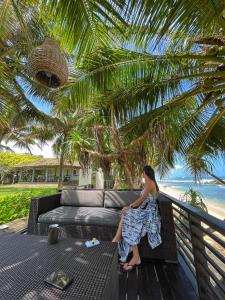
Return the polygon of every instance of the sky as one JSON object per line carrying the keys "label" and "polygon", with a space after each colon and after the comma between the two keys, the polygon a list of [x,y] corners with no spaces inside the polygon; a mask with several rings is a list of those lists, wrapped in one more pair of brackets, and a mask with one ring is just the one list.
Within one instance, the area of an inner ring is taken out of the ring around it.
{"label": "sky", "polygon": [[[48,142],[48,144],[43,146],[43,147],[34,146],[30,147],[33,155],[41,155],[45,158],[51,158],[55,157],[52,148],[52,142]],[[10,141],[7,145],[9,147],[16,153],[27,153],[27,151],[23,149],[17,148],[19,147],[14,147],[13,143],[11,142]],[[3,144],[6,145],[4,142]]]}
{"label": "sky", "polygon": [[[171,179],[185,177],[192,177],[191,174],[190,174],[182,161],[178,161],[173,170],[172,168],[171,170],[166,177],[166,178]],[[213,173],[218,176],[224,178],[225,178],[225,166],[224,162],[220,159],[218,159],[214,165],[215,169],[214,167]]]}
{"label": "sky", "polygon": [[[43,155],[44,158],[51,158],[55,157],[52,147],[53,142],[48,142],[47,144],[41,147],[36,146],[32,146],[31,149],[33,155]],[[29,94],[25,92],[26,95],[38,109],[46,113],[46,114],[50,114],[50,113],[52,106],[51,104],[45,102],[41,99],[38,97],[33,97],[29,96]],[[24,153],[28,152],[26,150],[15,147],[14,147],[13,143],[10,142],[6,145],[11,148],[15,153]],[[7,144],[3,143],[3,145],[5,145]]]}

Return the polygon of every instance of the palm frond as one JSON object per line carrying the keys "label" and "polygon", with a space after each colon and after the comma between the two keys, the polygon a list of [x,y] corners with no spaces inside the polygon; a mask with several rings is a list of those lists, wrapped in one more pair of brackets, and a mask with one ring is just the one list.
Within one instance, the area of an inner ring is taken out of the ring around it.
{"label": "palm frond", "polygon": [[[81,1],[77,0],[75,1],[71,0],[65,1],[51,1],[43,0],[41,3],[41,15],[47,17],[54,25],[51,29],[52,33],[62,37],[61,40],[70,51],[74,51],[77,55],[77,57],[83,57],[86,53],[91,52],[95,44],[108,45],[108,41],[114,37],[110,34],[110,30],[120,30],[122,24],[126,23],[121,15],[123,8],[126,4],[126,1],[122,0],[110,1],[111,0],[97,1]],[[46,13],[48,10],[48,16]],[[54,20],[54,23],[51,21]]]}
{"label": "palm frond", "polygon": [[224,8],[224,2],[221,0],[217,1],[205,0],[201,1],[179,0],[175,2],[167,0],[161,1],[143,1],[141,0],[137,1],[131,1],[130,6],[135,18],[132,18],[132,35],[135,31],[134,39],[140,44],[148,45],[148,42],[157,35],[158,41],[170,35],[173,39],[176,38],[182,43],[188,37],[186,36],[192,37],[208,35],[212,36],[220,30],[223,32],[225,31],[225,20],[223,16]]}

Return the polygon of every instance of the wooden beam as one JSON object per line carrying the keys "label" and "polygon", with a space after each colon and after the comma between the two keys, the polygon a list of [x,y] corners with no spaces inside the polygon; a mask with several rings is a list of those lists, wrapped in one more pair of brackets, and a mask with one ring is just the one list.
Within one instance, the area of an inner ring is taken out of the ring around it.
{"label": "wooden beam", "polygon": [[35,180],[35,168],[33,168],[32,173],[32,182],[36,181]]}
{"label": "wooden beam", "polygon": [[45,182],[48,182],[48,168],[46,168],[45,171]]}
{"label": "wooden beam", "polygon": [[23,181],[22,180],[23,170],[21,167],[19,178],[19,182]]}

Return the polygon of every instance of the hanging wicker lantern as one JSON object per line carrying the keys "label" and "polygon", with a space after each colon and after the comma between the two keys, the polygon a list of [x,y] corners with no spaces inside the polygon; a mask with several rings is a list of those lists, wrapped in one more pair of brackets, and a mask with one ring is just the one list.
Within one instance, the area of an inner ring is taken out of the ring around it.
{"label": "hanging wicker lantern", "polygon": [[46,38],[43,44],[33,49],[28,59],[28,66],[30,71],[33,75],[36,80],[47,87],[54,88],[60,87],[66,83],[68,76],[68,68],[64,57],[60,50],[60,47],[57,41],[51,38]]}

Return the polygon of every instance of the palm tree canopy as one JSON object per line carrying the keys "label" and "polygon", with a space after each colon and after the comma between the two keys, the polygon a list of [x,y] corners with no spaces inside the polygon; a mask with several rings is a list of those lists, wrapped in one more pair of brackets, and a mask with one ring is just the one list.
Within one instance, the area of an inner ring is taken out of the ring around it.
{"label": "palm tree canopy", "polygon": [[[225,103],[224,91],[225,59],[224,37],[225,19],[224,1],[194,1],[187,0],[167,1],[126,1],[122,0],[86,1],[70,1],[24,0],[17,3],[13,1],[1,1],[0,69],[2,74],[0,81],[0,107],[3,112],[0,118],[1,128],[8,128],[7,116],[18,111],[27,122],[53,123],[60,127],[67,120],[60,121],[37,110],[30,100],[30,95],[37,96],[53,105],[56,110],[66,113],[81,108],[101,112],[95,115],[97,125],[107,125],[107,112],[112,106],[115,112],[116,124],[123,139],[125,147],[137,141],[146,147],[144,136],[149,138],[148,144],[163,172],[173,165],[178,152],[185,156],[198,149],[200,159],[206,156],[216,155],[224,151]],[[55,93],[41,86],[32,79],[26,67],[27,58],[31,48],[42,42],[45,36],[52,35],[61,42],[70,67],[70,80],[66,86]],[[74,138],[78,146],[82,139],[74,130]],[[111,151],[106,142],[104,151]],[[93,141],[89,140],[89,148],[93,147]],[[20,126],[24,126],[22,120]],[[107,129],[105,135],[107,141]]]}

